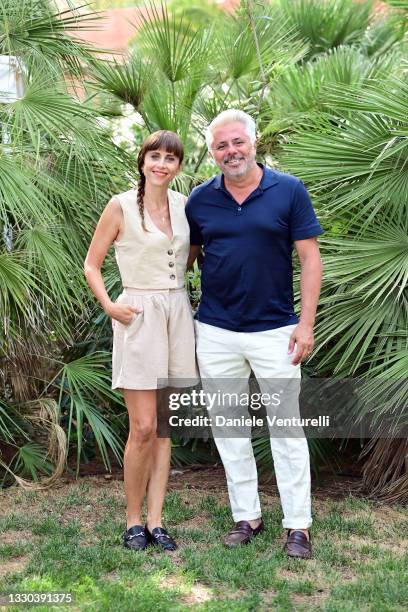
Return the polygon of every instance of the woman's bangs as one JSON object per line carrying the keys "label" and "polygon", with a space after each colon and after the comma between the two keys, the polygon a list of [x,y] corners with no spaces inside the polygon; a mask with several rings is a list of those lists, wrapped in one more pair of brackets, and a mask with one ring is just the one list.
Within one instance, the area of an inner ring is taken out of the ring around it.
{"label": "woman's bangs", "polygon": [[179,159],[181,164],[184,155],[183,146],[179,137],[174,132],[168,131],[163,130],[152,134],[147,144],[146,151],[151,151],[161,149],[173,154]]}

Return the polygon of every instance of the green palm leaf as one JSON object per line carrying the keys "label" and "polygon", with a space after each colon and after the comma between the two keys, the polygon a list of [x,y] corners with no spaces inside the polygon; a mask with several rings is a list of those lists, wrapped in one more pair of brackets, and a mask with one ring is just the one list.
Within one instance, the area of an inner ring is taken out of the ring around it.
{"label": "green palm leaf", "polygon": [[28,438],[28,435],[20,425],[20,420],[18,415],[15,411],[13,407],[8,404],[4,401],[0,399],[0,440],[7,443],[14,444],[16,436]]}
{"label": "green palm leaf", "polygon": [[370,79],[358,87],[339,85],[324,88],[326,99],[321,117],[312,117],[310,124],[297,130],[282,157],[292,172],[302,177],[316,195],[318,208],[323,212],[328,233],[321,241],[324,264],[324,280],[316,335],[319,370],[345,376],[360,374],[374,375],[377,367],[385,367],[389,355],[402,349],[399,331],[408,327],[408,229],[407,120],[406,84],[397,78],[387,76],[386,80]]}
{"label": "green palm leaf", "polygon": [[[264,7],[254,10],[253,18],[254,28],[253,30],[246,10],[242,10],[236,15],[224,16],[217,29],[215,45],[218,50],[214,63],[216,68],[220,71],[222,79],[226,81],[230,79],[236,80],[248,75],[257,76],[261,69],[270,79],[274,74],[274,70],[278,73],[285,70],[287,66],[295,63],[303,58],[307,51],[307,45],[299,38],[297,33],[286,17],[274,7]],[[255,36],[258,44],[259,56],[255,42]]]}
{"label": "green palm leaf", "polygon": [[125,103],[132,104],[136,111],[138,110],[144,98],[146,93],[155,77],[152,62],[142,56],[135,50],[126,62],[118,62],[116,59],[113,63],[108,62],[96,61],[92,62],[92,75],[97,85],[101,90],[109,92]]}
{"label": "green palm leaf", "polygon": [[279,4],[284,14],[298,31],[301,37],[310,43],[310,56],[320,53],[343,44],[353,44],[361,38],[369,24],[373,2],[364,0],[357,4],[351,0],[332,0],[329,4],[323,0],[279,0]]}
{"label": "green palm leaf", "polygon": [[406,333],[404,333],[404,346],[399,349],[387,353],[386,359],[380,359],[378,364],[370,369],[369,375],[365,375],[358,383],[355,388],[356,392],[346,407],[347,411],[346,421],[352,426],[358,424],[363,425],[363,431],[369,433],[371,438],[388,438],[388,443],[392,442],[389,438],[400,438],[407,433],[408,421],[407,405],[408,401],[408,381],[406,375],[408,368],[408,349]]}
{"label": "green palm leaf", "polygon": [[391,51],[395,54],[395,60],[394,64],[396,65],[400,62],[401,58],[405,56],[404,49],[405,26],[400,14],[396,12],[395,14],[383,19],[379,18],[372,22],[366,31],[360,43],[362,51],[369,56],[374,58],[378,58]]}
{"label": "green palm leaf", "polygon": [[[373,308],[370,301],[366,301],[361,297],[351,297],[347,286],[339,288],[329,285],[321,300],[321,311],[316,329],[316,350],[319,360],[319,369],[323,371],[331,371],[336,374],[346,376],[366,371],[372,360],[384,356],[396,347],[397,342],[392,334],[407,327],[408,302],[404,294],[398,302],[395,298],[395,292],[388,295],[385,301]],[[324,346],[326,350],[325,355],[318,355]]]}
{"label": "green palm leaf", "polygon": [[165,129],[173,131],[179,134],[180,138],[185,142],[189,130],[193,104],[196,92],[192,91],[189,82],[180,82],[173,88],[161,84],[151,89],[149,94],[145,99],[140,111],[149,130],[154,131],[160,129]]}
{"label": "green palm leaf", "polygon": [[[51,145],[58,143],[64,138],[68,140],[74,137],[80,142],[84,140],[83,128],[86,122],[94,118],[96,114],[84,105],[77,102],[58,88],[57,83],[38,77],[28,84],[22,98],[8,105],[8,123],[11,141],[24,142],[25,138],[29,138],[35,150],[39,150],[43,138],[49,139]],[[75,121],[71,120],[75,117]]]}
{"label": "green palm leaf", "polygon": [[401,9],[405,11],[408,11],[408,0],[383,0],[393,8]]}
{"label": "green palm leaf", "polygon": [[170,16],[163,2],[160,9],[150,3],[145,15],[141,13],[140,20],[142,27],[138,37],[138,41],[141,47],[155,62],[162,74],[172,83],[185,79],[197,78],[205,69],[211,47],[210,32],[204,28],[196,31],[191,22],[175,15]]}
{"label": "green palm leaf", "polygon": [[327,104],[334,106],[339,110],[345,111],[347,115],[356,110],[372,114],[385,116],[393,120],[406,123],[407,119],[406,111],[408,90],[408,83],[392,76],[384,81],[372,80],[366,83],[364,89],[358,91],[354,88],[332,87],[326,91],[327,100]]}
{"label": "green palm leaf", "polygon": [[299,174],[308,184],[319,183],[319,192],[324,199],[326,212],[349,215],[351,210],[356,214],[354,221],[369,223],[376,215],[385,211],[393,217],[399,218],[407,203],[408,185],[408,176],[404,171],[408,153],[408,139],[395,136],[396,124],[385,116],[364,114],[356,114],[352,121],[334,126],[327,120],[315,121],[313,131],[308,126],[295,137],[293,142],[286,147],[282,159],[294,174]]}
{"label": "green palm leaf", "polygon": [[27,318],[33,326],[39,323],[33,317],[34,312],[31,307],[31,298],[37,294],[41,294],[45,298],[44,285],[26,267],[23,254],[18,252],[0,252],[0,311],[2,314],[6,332],[9,326],[9,319],[11,315],[24,319]]}
{"label": "green palm leaf", "polygon": [[339,283],[348,283],[349,296],[358,295],[376,305],[378,301],[384,301],[390,293],[399,300],[408,286],[408,234],[407,227],[395,225],[388,222],[380,226],[368,228],[360,238],[354,240],[350,237],[341,239],[330,238],[327,242],[323,241],[325,254],[325,277],[329,282],[334,280]]}
{"label": "green palm leaf", "polygon": [[35,170],[23,162],[25,161],[19,154],[15,155],[10,155],[0,151],[0,218],[3,225],[16,224],[22,223],[26,219],[31,219],[38,222],[52,222],[53,216],[49,201],[44,196],[40,189],[35,185]]}
{"label": "green palm leaf", "polygon": [[32,69],[45,68],[55,76],[70,73],[79,78],[83,73],[82,62],[91,58],[95,50],[85,42],[68,35],[68,32],[92,29],[94,23],[101,18],[98,14],[84,14],[78,9],[56,12],[52,10],[49,3],[32,0],[20,0],[16,2],[8,0],[0,0],[0,54],[16,56],[21,59],[26,67]]}
{"label": "green palm leaf", "polygon": [[20,447],[12,460],[10,466],[10,470],[23,475],[30,475],[34,481],[38,481],[41,474],[51,475],[53,468],[52,463],[45,458],[47,455],[47,449],[43,446],[35,442],[28,442]]}
{"label": "green palm leaf", "polygon": [[336,91],[336,86],[347,85],[340,90],[349,93],[352,86],[358,91],[357,86],[363,86],[369,78],[383,74],[388,76],[391,70],[396,64],[394,55],[386,55],[375,61],[370,60],[357,48],[342,46],[320,55],[313,60],[303,64],[290,66],[285,70],[275,82],[270,94],[274,116],[278,113],[286,119],[291,112],[306,113],[315,112],[320,113],[330,111],[330,102],[337,109],[339,97],[328,96],[328,92]]}
{"label": "green palm leaf", "polygon": [[68,316],[72,311],[74,304],[78,317],[83,306],[86,285],[81,268],[72,265],[73,260],[69,252],[68,244],[65,246],[62,236],[64,228],[60,226],[35,226],[21,231],[16,241],[16,248],[26,252],[25,258],[27,269],[35,275],[47,280],[47,292],[54,306],[60,313],[61,317]]}
{"label": "green palm leaf", "polygon": [[[110,468],[110,460],[107,447],[111,449],[119,463],[121,463],[123,451],[123,445],[118,435],[112,428],[102,410],[107,410],[109,400],[119,403],[123,403],[119,394],[111,390],[111,380],[107,367],[111,358],[110,353],[97,352],[90,355],[86,355],[63,365],[57,376],[48,384],[55,386],[59,391],[59,399],[58,403],[60,411],[66,409],[68,414],[68,440],[75,424],[76,430],[77,458],[77,472],[80,463],[84,432],[84,421],[88,422],[94,435],[106,468]],[[95,400],[99,401],[99,408],[95,408]]]}

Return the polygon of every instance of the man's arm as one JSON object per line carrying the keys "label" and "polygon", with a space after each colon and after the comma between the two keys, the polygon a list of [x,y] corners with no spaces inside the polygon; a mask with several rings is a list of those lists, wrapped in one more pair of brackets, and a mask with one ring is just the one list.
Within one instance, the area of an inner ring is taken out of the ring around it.
{"label": "man's arm", "polygon": [[314,344],[313,330],[320,291],[323,266],[320,255],[318,243],[316,238],[310,238],[302,240],[298,240],[294,242],[299,258],[301,266],[301,277],[300,281],[301,299],[301,308],[300,321],[291,335],[288,352],[292,354],[296,342],[297,350],[291,364],[296,365],[305,360],[313,350]]}
{"label": "man's arm", "polygon": [[192,268],[194,262],[200,253],[201,251],[201,246],[197,245],[190,245],[190,249],[188,258],[187,263],[187,268],[188,270]]}

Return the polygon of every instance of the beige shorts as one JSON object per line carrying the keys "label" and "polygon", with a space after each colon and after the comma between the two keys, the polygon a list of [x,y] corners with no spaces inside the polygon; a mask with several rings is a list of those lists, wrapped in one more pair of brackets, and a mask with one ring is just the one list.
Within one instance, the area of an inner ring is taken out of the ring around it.
{"label": "beige shorts", "polygon": [[142,313],[135,314],[130,324],[126,325],[112,319],[113,333],[112,374],[112,388],[143,390],[162,388],[167,386],[184,387],[192,386],[198,382],[198,373],[196,365],[194,328],[192,312],[186,289],[148,290],[125,288],[116,302],[129,304],[143,309]]}

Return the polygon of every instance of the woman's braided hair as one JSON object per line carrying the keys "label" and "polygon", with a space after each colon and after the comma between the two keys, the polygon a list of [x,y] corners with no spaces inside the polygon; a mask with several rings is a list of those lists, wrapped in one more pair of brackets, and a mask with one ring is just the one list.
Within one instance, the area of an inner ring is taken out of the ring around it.
{"label": "woman's braided hair", "polygon": [[141,173],[137,185],[137,203],[139,210],[140,215],[143,229],[146,231],[144,212],[144,202],[145,184],[146,180],[144,175],[145,174]]}
{"label": "woman's braided hair", "polygon": [[143,143],[138,155],[137,163],[139,174],[139,179],[137,185],[137,201],[143,229],[147,231],[145,224],[144,207],[144,200],[146,179],[143,170],[145,156],[147,152],[162,149],[175,155],[178,159],[180,164],[183,162],[184,154],[183,145],[178,135],[171,131],[165,130],[161,130],[150,134]]}

